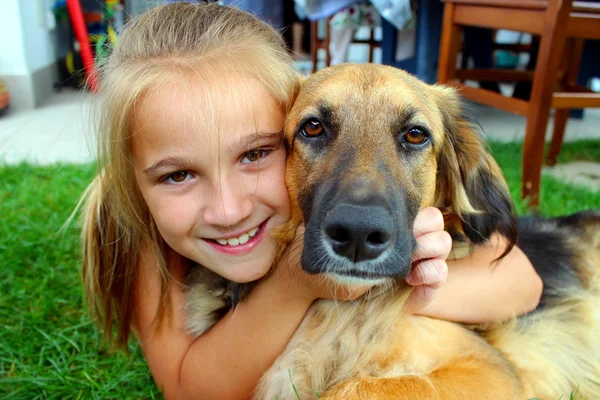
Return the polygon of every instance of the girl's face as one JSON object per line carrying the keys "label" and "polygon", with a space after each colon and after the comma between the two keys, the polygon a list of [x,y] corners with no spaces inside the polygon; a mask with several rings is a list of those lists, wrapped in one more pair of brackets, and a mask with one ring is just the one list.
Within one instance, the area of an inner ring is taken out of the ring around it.
{"label": "girl's face", "polygon": [[267,272],[273,261],[276,245],[270,234],[273,228],[290,219],[290,208],[284,180],[286,154],[282,142],[283,113],[278,104],[259,83],[248,77],[224,76],[210,82],[196,80],[184,81],[179,85],[167,85],[145,97],[136,111],[132,148],[136,178],[140,189],[162,237],[173,250],[226,278],[240,283],[256,280]]}

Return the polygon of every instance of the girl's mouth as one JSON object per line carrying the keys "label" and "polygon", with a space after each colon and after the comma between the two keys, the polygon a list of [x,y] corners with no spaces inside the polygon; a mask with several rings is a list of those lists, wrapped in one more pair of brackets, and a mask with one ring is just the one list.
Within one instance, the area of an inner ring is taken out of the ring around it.
{"label": "girl's mouth", "polygon": [[219,251],[227,254],[236,255],[248,253],[252,249],[258,245],[264,236],[268,220],[268,219],[258,226],[236,237],[220,239],[205,239],[209,244]]}

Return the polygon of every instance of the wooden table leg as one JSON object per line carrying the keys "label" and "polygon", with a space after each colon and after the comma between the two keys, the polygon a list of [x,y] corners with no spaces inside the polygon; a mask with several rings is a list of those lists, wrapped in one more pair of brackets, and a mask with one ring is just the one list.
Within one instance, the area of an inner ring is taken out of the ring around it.
{"label": "wooden table leg", "polygon": [[570,1],[554,1],[548,3],[548,8],[545,15],[544,27],[541,37],[540,47],[529,106],[523,150],[522,169],[522,197],[528,200],[531,207],[536,208],[539,204],[539,196],[541,173],[544,149],[546,127],[550,111],[550,107],[555,86],[563,48],[564,48],[567,23],[572,5]]}

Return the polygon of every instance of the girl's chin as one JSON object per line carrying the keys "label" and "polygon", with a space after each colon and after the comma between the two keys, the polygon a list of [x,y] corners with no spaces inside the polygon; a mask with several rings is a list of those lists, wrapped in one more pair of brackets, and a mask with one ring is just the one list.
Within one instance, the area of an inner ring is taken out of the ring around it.
{"label": "girl's chin", "polygon": [[266,275],[266,271],[263,273],[259,273],[250,275],[246,274],[239,276],[241,275],[230,275],[227,279],[233,282],[240,283],[238,284],[243,284],[252,282],[256,281],[260,279]]}
{"label": "girl's chin", "polygon": [[239,283],[246,283],[255,281],[265,276],[268,272],[270,268],[271,264],[267,267],[259,269],[255,268],[255,265],[247,265],[239,265],[235,266],[233,270],[225,271],[221,275],[232,281]]}

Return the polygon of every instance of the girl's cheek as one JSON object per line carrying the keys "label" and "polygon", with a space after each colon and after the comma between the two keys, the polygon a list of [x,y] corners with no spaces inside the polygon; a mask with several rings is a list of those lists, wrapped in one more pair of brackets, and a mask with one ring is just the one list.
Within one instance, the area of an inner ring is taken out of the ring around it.
{"label": "girl's cheek", "polygon": [[193,222],[194,216],[196,215],[195,211],[200,205],[200,200],[198,197],[194,202],[194,197],[192,193],[176,195],[162,193],[158,195],[153,203],[153,207],[149,208],[156,222],[160,221],[162,226],[170,226],[174,228],[180,227],[184,225],[188,225]]}
{"label": "girl's cheek", "polygon": [[280,192],[282,189],[285,190],[285,168],[278,165],[273,165],[271,168],[261,171],[258,177],[254,177],[249,179],[248,183],[252,188],[254,190],[266,191],[273,194]]}

